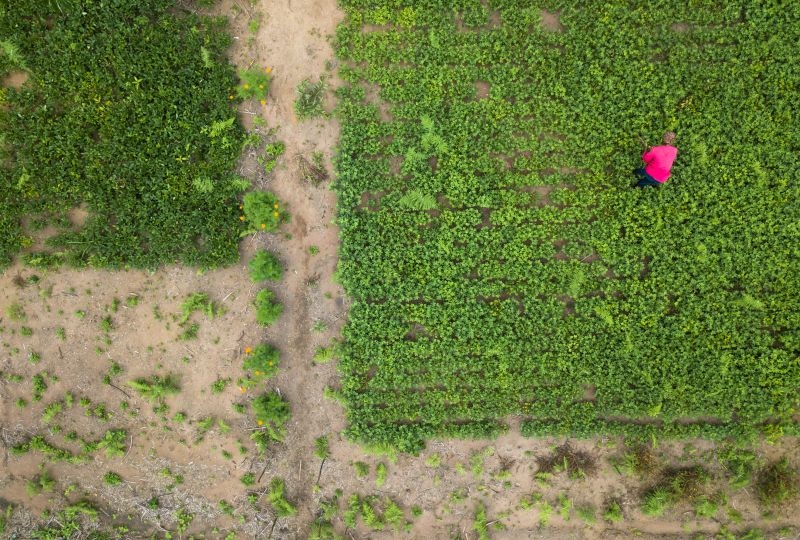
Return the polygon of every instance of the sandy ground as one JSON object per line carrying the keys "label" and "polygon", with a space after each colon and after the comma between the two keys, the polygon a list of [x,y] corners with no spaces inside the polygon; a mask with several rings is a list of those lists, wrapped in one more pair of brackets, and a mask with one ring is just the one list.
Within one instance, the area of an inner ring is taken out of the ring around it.
{"label": "sandy ground", "polygon": [[[323,151],[328,170],[339,130],[333,118],[297,122],[292,107],[297,83],[335,66],[328,40],[341,16],[333,0],[263,0],[256,2],[225,0],[214,11],[229,16],[235,40],[229,55],[237,65],[271,67],[274,78],[266,107],[252,101],[241,105],[241,119],[251,130],[260,116],[287,147],[274,172],[265,175],[252,154],[242,159],[241,172],[286,202],[293,219],[276,234],[257,234],[242,241],[240,265],[202,275],[191,269],[170,267],[155,272],[37,271],[15,265],[0,277],[1,354],[0,361],[0,433],[4,449],[0,473],[0,501],[17,505],[7,531],[24,533],[43,511],[88,497],[103,509],[102,521],[128,525],[131,539],[176,528],[176,511],[182,508],[194,515],[188,530],[215,538],[234,531],[238,538],[307,538],[321,501],[341,489],[340,511],[332,523],[344,538],[476,538],[473,523],[478,503],[486,505],[492,538],[574,538],[685,537],[714,534],[725,524],[736,531],[756,526],[773,531],[798,522],[797,503],[766,516],[749,491],[723,488],[744,522],[736,525],[721,509],[718,520],[697,520],[689,507],[678,507],[661,519],[645,518],[638,510],[641,494],[658,480],[620,475],[610,462],[624,450],[619,439],[601,439],[573,443],[593,456],[599,471],[585,479],[569,479],[562,473],[544,481],[535,478],[537,459],[550,454],[563,439],[527,440],[514,430],[495,441],[432,441],[421,456],[373,456],[339,436],[346,423],[342,407],[322,397],[325,386],[337,384],[335,363],[318,365],[311,361],[317,347],[330,344],[344,325],[349,300],[331,278],[337,262],[337,230],[334,224],[335,198],[325,184],[316,187],[302,181],[295,157]],[[235,412],[233,404],[246,404],[256,391],[242,393],[236,385],[246,347],[270,342],[282,350],[281,372],[270,384],[291,402],[292,415],[286,440],[260,457],[248,437],[257,428],[250,414]],[[8,448],[38,433],[60,447],[77,450],[79,445],[63,437],[73,431],[86,441],[96,440],[109,429],[126,429],[128,442],[125,456],[108,458],[100,451],[86,464],[50,463],[39,452],[13,456]],[[278,323],[265,330],[256,324],[251,301],[262,285],[250,282],[246,262],[259,247],[275,251],[286,266],[282,282],[268,285],[286,307]],[[341,517],[352,494],[390,498],[404,509],[411,533],[347,528]],[[156,374],[176,374],[182,391],[169,399],[165,422],[126,382]],[[182,301],[195,292],[204,292],[226,309],[213,321],[198,313],[191,319],[200,326],[197,339],[183,341],[177,319]],[[660,444],[662,463],[703,464],[722,475],[708,442]],[[262,495],[273,476],[285,479],[288,499],[299,508],[296,517],[277,520]],[[572,512],[566,519],[558,513],[559,497],[568,497],[575,507],[589,504],[597,508],[597,522],[585,523]],[[759,449],[765,462],[784,454],[800,464],[796,439]],[[45,470],[57,481],[53,491],[29,495],[25,483]],[[332,455],[325,463],[316,488],[320,461],[312,454],[316,437],[329,436]],[[611,499],[620,501],[626,520],[613,526],[598,517]],[[46,424],[41,417],[46,406],[63,400],[69,391],[76,402]],[[524,500],[536,494],[555,509],[548,525],[541,524],[542,504],[526,505]],[[45,373],[48,386],[40,402],[33,401],[32,376]],[[103,404],[111,417],[104,420],[77,403],[82,397],[91,400],[90,410]],[[101,478],[109,470],[122,475],[123,485],[109,487]],[[114,361],[125,370],[105,385],[102,379]],[[378,463],[388,466],[385,484],[375,482]],[[25,318],[11,321],[8,308],[20,305]],[[248,489],[239,480],[248,471],[259,481]],[[223,499],[234,506],[233,517],[223,513],[217,503]],[[369,474],[358,478],[353,462],[367,463]],[[211,392],[212,383],[232,379],[221,393]],[[558,17],[549,15],[544,21],[557,32]],[[111,331],[100,329],[105,316],[114,321]],[[247,493],[259,494],[255,506],[247,502]],[[187,415],[183,423],[173,419],[178,411]],[[256,32],[247,25],[260,19]],[[412,518],[414,505],[423,513]],[[200,426],[211,417],[207,431]]]}

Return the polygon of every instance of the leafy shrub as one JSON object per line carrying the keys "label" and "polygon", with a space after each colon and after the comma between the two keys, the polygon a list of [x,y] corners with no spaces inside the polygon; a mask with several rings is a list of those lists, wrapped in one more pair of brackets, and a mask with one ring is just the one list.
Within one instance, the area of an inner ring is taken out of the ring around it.
{"label": "leafy shrub", "polygon": [[322,76],[316,83],[312,83],[310,79],[306,78],[299,84],[296,90],[296,98],[294,104],[295,115],[298,119],[302,120],[325,115],[325,111],[323,107],[323,102],[327,86],[325,79]]}
{"label": "leafy shrub", "polygon": [[280,317],[283,311],[283,305],[275,299],[274,293],[268,289],[263,289],[257,293],[254,302],[256,310],[256,321],[263,326],[268,326]]}
{"label": "leafy shrub", "polygon": [[237,87],[237,94],[239,98],[244,100],[251,99],[258,99],[262,104],[266,104],[266,99],[268,94],[271,81],[271,68],[262,69],[258,68],[252,68],[250,69],[244,69],[239,71],[240,84]]}
{"label": "leafy shrub", "polygon": [[103,479],[104,483],[110,486],[114,486],[118,485],[122,483],[122,477],[118,473],[111,471],[104,473]]}
{"label": "leafy shrub", "polygon": [[248,388],[273,377],[277,374],[279,368],[280,352],[277,348],[269,344],[259,344],[254,347],[251,352],[247,353],[243,365],[243,369],[249,372],[247,377],[240,386]]}
{"label": "leafy shrub", "polygon": [[290,216],[275,195],[269,192],[261,191],[254,191],[246,194],[243,201],[243,209],[244,215],[241,220],[247,220],[248,230],[245,234],[258,231],[269,232],[274,232],[283,223],[288,222]]}
{"label": "leafy shrub", "polygon": [[276,391],[270,391],[253,399],[252,406],[258,426],[262,427],[264,432],[274,441],[282,441],[285,436],[285,430],[284,425],[290,419],[291,414],[288,402]]}
{"label": "leafy shrub", "polygon": [[270,280],[276,281],[281,279],[283,272],[283,268],[277,256],[270,252],[265,250],[259,250],[248,263],[251,279],[255,282]]}

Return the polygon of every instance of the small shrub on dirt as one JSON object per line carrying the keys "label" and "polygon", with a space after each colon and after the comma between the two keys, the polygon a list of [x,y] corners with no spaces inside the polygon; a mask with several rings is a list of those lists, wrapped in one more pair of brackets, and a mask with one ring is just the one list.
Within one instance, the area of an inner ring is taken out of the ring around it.
{"label": "small shrub on dirt", "polygon": [[269,438],[275,441],[282,441],[285,436],[285,430],[284,426],[291,414],[288,402],[276,391],[270,391],[253,399],[252,406],[258,426],[263,428],[262,432],[267,434]]}
{"label": "small shrub on dirt", "polygon": [[121,476],[118,473],[111,471],[104,473],[103,480],[106,485],[112,486],[116,486],[121,484],[123,480]]}
{"label": "small shrub on dirt", "polygon": [[704,495],[705,487],[710,479],[709,473],[703,468],[699,466],[671,469],[667,470],[659,483],[645,494],[642,505],[642,512],[649,516],[660,516],[668,509],[680,502],[692,502],[697,505],[699,498]]}
{"label": "small shrub on dirt", "polygon": [[48,493],[53,491],[56,482],[46,469],[42,469],[40,474],[34,477],[33,479],[26,481],[26,492],[31,497],[39,494],[43,492]]}
{"label": "small shrub on dirt", "polygon": [[761,503],[766,506],[773,506],[782,504],[796,497],[800,489],[798,482],[798,472],[791,465],[787,459],[784,457],[778,461],[763,468],[759,473],[755,484],[756,492]]}
{"label": "small shrub on dirt", "polygon": [[607,505],[603,514],[603,519],[611,523],[617,523],[622,522],[624,518],[620,504],[616,501],[611,501]]}
{"label": "small shrub on dirt", "polygon": [[219,305],[214,301],[210,299],[209,295],[205,293],[199,292],[188,296],[181,305],[181,316],[179,320],[179,324],[185,324],[189,319],[193,313],[199,311],[203,313],[211,320],[224,314],[226,311],[224,307]]}
{"label": "small shrub on dirt", "polygon": [[539,473],[553,474],[564,472],[571,478],[576,479],[589,477],[596,472],[597,467],[593,456],[587,452],[573,448],[569,443],[559,446],[551,455],[537,459],[539,467]]}
{"label": "small shrub on dirt", "polygon": [[268,326],[277,320],[283,312],[283,305],[275,299],[275,295],[270,289],[263,289],[257,293],[254,303],[256,310],[256,321],[263,326]]}
{"label": "small shrub on dirt", "polygon": [[237,95],[241,100],[254,99],[259,100],[262,104],[266,104],[266,99],[268,94],[271,81],[271,68],[253,68],[239,71],[240,84],[237,88]]}
{"label": "small shrub on dirt", "polygon": [[618,459],[613,461],[613,465],[618,472],[633,476],[645,477],[651,475],[657,471],[660,465],[658,457],[649,445],[642,444],[627,449],[625,453]]}
{"label": "small shrub on dirt", "polygon": [[740,489],[746,487],[751,483],[753,473],[758,464],[758,458],[754,452],[750,450],[736,447],[732,445],[728,445],[719,450],[717,455],[719,460],[730,476],[729,483],[735,489]]}
{"label": "small shrub on dirt", "polygon": [[287,501],[284,495],[285,488],[284,481],[280,478],[274,477],[271,481],[269,490],[267,494],[267,499],[274,509],[278,517],[289,517],[295,515],[297,512],[297,508]]}
{"label": "small shrub on dirt", "polygon": [[172,374],[169,374],[164,377],[155,374],[151,379],[143,378],[138,378],[127,383],[143,397],[151,401],[162,401],[169,395],[180,393],[180,387]]}
{"label": "small shrub on dirt", "polygon": [[283,272],[283,268],[277,257],[271,252],[264,250],[259,250],[248,264],[250,276],[253,282],[258,282],[268,280],[276,281],[281,279]]}
{"label": "small shrub on dirt", "polygon": [[251,472],[246,472],[248,473],[243,474],[240,478],[241,483],[246,486],[249,487],[255,484],[256,479],[255,474]]}
{"label": "small shrub on dirt", "polygon": [[323,102],[327,86],[324,76],[314,83],[308,78],[304,79],[297,87],[296,91],[297,95],[294,104],[295,113],[298,119],[303,120],[315,117],[325,116],[325,111],[323,107]]}
{"label": "small shrub on dirt", "polygon": [[248,193],[244,196],[242,208],[244,214],[240,219],[247,222],[247,230],[241,234],[244,235],[259,231],[264,232],[274,232],[282,224],[289,221],[289,214],[275,195],[269,192],[261,191],[253,191]]}

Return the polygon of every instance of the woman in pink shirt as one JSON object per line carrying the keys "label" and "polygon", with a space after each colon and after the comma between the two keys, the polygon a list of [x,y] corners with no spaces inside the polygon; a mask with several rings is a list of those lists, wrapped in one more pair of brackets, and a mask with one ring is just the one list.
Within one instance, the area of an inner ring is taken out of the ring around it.
{"label": "woman in pink shirt", "polygon": [[636,169],[634,173],[639,179],[634,187],[659,186],[667,181],[670,176],[670,171],[677,155],[677,148],[672,145],[676,136],[674,132],[666,132],[663,137],[663,141],[664,145],[653,147],[643,153],[642,159],[645,164],[643,168]]}

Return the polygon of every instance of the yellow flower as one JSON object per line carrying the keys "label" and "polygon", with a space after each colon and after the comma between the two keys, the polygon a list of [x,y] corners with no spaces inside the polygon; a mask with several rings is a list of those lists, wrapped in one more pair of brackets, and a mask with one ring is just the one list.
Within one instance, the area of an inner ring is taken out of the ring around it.
{"label": "yellow flower", "polygon": [[267,103],[265,99],[261,99],[260,102],[262,106],[266,106],[266,102]]}
{"label": "yellow flower", "polygon": [[259,84],[261,85],[258,85],[259,90],[260,89],[264,89],[264,85],[263,84]]}
{"label": "yellow flower", "polygon": [[241,216],[239,217],[240,221],[244,221],[245,220],[245,216]]}
{"label": "yellow flower", "polygon": [[240,389],[241,393],[245,393],[246,389],[245,391],[245,387],[240,387]]}
{"label": "yellow flower", "polygon": [[234,96],[233,95],[229,95],[229,100],[233,100],[234,98]]}
{"label": "yellow flower", "polygon": [[252,348],[250,347],[246,347],[244,351],[246,355],[252,353]]}
{"label": "yellow flower", "polygon": [[271,366],[269,367],[273,366],[273,362],[272,361],[268,361],[268,366]]}
{"label": "yellow flower", "polygon": [[272,67],[268,67],[265,69],[265,73],[270,74],[272,71]]}
{"label": "yellow flower", "polygon": [[246,90],[250,88],[250,85],[249,84],[245,84],[244,83],[243,88]]}
{"label": "yellow flower", "polygon": [[274,208],[277,209],[279,208],[279,204],[277,203],[278,202],[274,203]]}
{"label": "yellow flower", "polygon": [[266,228],[266,224],[262,223],[260,226],[261,229],[265,229]]}
{"label": "yellow flower", "polygon": [[261,420],[258,420],[258,425],[262,425],[265,423]]}
{"label": "yellow flower", "polygon": [[276,216],[276,219],[279,215],[279,213],[278,212],[274,212],[273,214],[275,218]]}
{"label": "yellow flower", "polygon": [[239,209],[243,209],[243,205],[240,204],[239,207]]}
{"label": "yellow flower", "polygon": [[255,371],[254,373],[255,375],[259,375],[260,373],[260,371]]}

